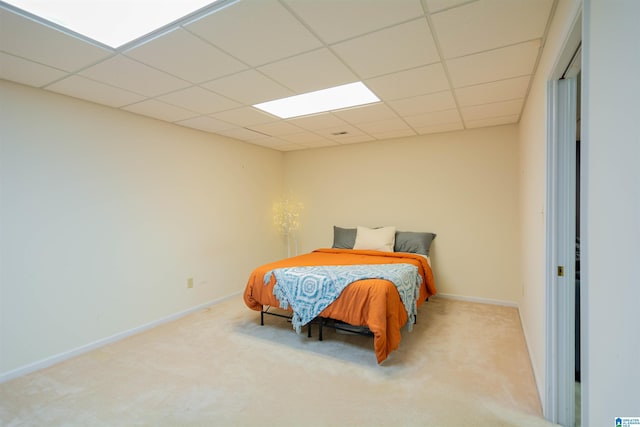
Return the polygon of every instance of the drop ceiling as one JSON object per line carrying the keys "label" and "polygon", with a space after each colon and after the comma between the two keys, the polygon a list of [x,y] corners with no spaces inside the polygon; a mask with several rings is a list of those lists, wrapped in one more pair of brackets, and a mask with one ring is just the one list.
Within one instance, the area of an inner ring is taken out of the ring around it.
{"label": "drop ceiling", "polygon": [[[283,151],[348,144],[513,123],[518,123],[557,0],[242,0],[224,0],[203,11],[115,50],[67,31],[0,2],[0,78],[188,127]],[[363,81],[382,101],[376,104],[284,120],[252,108],[253,104],[357,81]]]}

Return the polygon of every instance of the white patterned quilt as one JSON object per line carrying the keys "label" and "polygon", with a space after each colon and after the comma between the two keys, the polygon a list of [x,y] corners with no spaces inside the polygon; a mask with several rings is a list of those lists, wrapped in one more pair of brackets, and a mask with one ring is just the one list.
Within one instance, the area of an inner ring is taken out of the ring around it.
{"label": "white patterned quilt", "polygon": [[422,279],[419,274],[416,266],[409,264],[372,264],[367,265],[329,266],[296,267],[273,269],[264,276],[264,285],[268,284],[273,273],[276,279],[273,291],[275,296],[280,302],[281,308],[287,309],[290,305],[293,311],[292,324],[296,331],[300,332],[302,326],[308,323],[316,317],[329,305],[337,299],[346,286],[356,281],[366,279],[383,279],[392,282],[396,287],[408,315],[408,326],[411,331],[417,311],[417,300]]}

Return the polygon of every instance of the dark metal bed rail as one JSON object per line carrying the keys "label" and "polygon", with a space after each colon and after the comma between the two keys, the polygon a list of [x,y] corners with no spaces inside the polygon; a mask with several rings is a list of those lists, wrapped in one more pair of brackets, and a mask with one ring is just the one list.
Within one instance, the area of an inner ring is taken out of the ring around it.
{"label": "dark metal bed rail", "polygon": [[[323,341],[323,327],[329,325],[335,329],[354,334],[365,336],[373,337],[374,335],[368,327],[351,325],[345,322],[329,318],[319,316],[311,320],[307,325],[307,335],[309,338],[312,336],[311,327],[313,323],[318,323],[318,340]],[[291,314],[282,314],[269,311],[272,307],[271,306],[267,306],[261,310],[260,321],[260,325],[264,326],[264,314],[277,317],[286,318],[290,323],[292,316]],[[417,324],[417,315],[415,315],[413,324]],[[428,303],[428,298],[424,301]]]}
{"label": "dark metal bed rail", "polygon": [[[260,325],[264,327],[264,315],[266,314],[272,316],[284,318],[291,322],[292,315],[290,314],[286,314],[277,313],[269,311],[272,307],[267,305],[265,310],[264,306],[261,311],[260,320]],[[311,324],[314,322],[312,321],[307,324],[307,335],[309,338],[312,336],[311,331]]]}

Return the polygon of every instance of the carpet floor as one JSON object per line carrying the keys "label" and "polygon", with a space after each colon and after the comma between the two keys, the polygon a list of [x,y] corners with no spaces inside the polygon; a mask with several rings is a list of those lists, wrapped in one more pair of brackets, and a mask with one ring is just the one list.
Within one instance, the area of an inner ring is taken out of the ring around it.
{"label": "carpet floor", "polygon": [[0,384],[0,425],[5,426],[420,426],[510,426],[527,427],[555,425],[544,420],[517,311],[513,308],[438,298],[433,298],[419,309],[418,321],[412,332],[404,330],[400,347],[381,365],[376,364],[372,338],[338,333],[324,328],[324,342],[317,341],[317,327],[312,338],[294,332],[286,319],[266,317],[264,326],[259,326],[259,314],[245,307],[240,295],[193,314],[68,360],[43,370]]}

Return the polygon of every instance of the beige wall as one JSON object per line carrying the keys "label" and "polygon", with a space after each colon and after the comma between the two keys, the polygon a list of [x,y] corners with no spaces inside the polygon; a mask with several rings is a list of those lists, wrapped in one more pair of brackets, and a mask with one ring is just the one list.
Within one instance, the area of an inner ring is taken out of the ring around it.
{"label": "beige wall", "polygon": [[506,302],[516,302],[521,292],[518,254],[519,248],[517,205],[517,126],[505,126],[368,143],[285,153],[285,181],[288,187],[305,205],[299,241],[302,252],[332,245],[333,225],[354,227],[358,225],[369,226],[393,225],[402,230],[435,232],[439,236],[434,240],[432,259],[439,293]]}
{"label": "beige wall", "polygon": [[[271,203],[282,191],[282,153],[0,80],[1,183],[0,204],[0,309],[0,374],[91,343],[242,290],[252,268],[275,258],[284,249],[271,224]],[[195,287],[187,290],[187,277],[194,277]]]}
{"label": "beige wall", "polygon": [[578,12],[581,0],[563,0],[558,3],[537,71],[532,83],[526,105],[518,128],[519,154],[518,172],[520,177],[519,200],[521,233],[521,255],[523,293],[519,303],[521,318],[529,349],[539,393],[543,403],[545,398],[545,355],[546,349],[545,312],[546,308],[545,281],[546,205],[547,86],[569,33],[572,23]]}

